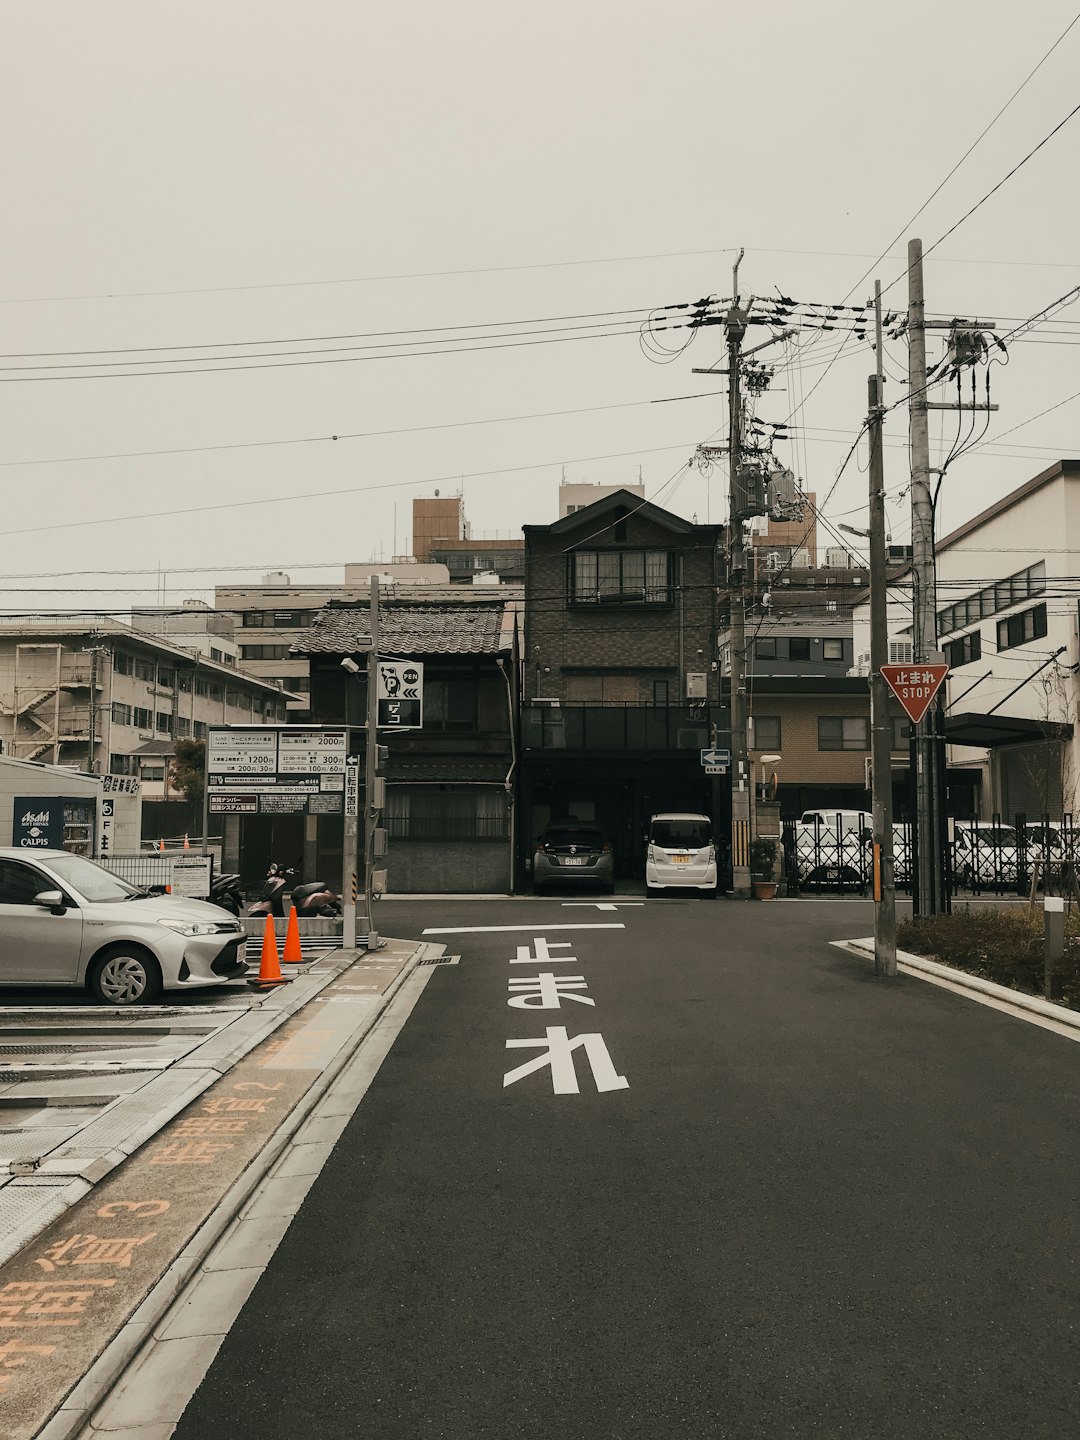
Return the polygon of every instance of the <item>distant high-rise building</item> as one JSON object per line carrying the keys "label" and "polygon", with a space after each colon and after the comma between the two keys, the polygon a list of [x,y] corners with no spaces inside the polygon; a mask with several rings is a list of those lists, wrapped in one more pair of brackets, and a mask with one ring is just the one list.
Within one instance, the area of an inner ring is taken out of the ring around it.
{"label": "distant high-rise building", "polygon": [[412,555],[418,563],[430,562],[432,547],[442,542],[456,542],[468,539],[468,527],[465,518],[462,496],[440,497],[414,497],[412,504]]}
{"label": "distant high-rise building", "polygon": [[645,497],[645,488],[643,482],[607,485],[598,483],[576,482],[564,482],[559,486],[559,518],[561,519],[606,497],[618,493],[627,493],[639,497],[644,503]]}

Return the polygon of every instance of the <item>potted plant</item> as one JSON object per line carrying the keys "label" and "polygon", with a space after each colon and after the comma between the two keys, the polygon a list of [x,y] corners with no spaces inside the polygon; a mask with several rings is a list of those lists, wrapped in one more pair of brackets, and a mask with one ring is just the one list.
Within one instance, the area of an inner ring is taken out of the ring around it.
{"label": "potted plant", "polygon": [[764,900],[774,898],[776,891],[775,871],[777,855],[777,841],[770,837],[758,837],[751,843],[749,855],[749,865],[754,898]]}

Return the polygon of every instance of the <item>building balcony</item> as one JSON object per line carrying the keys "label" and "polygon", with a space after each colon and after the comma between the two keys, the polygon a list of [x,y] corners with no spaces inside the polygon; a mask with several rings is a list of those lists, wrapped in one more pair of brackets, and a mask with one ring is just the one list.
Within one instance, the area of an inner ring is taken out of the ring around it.
{"label": "building balcony", "polygon": [[524,705],[522,713],[522,746],[525,751],[648,752],[696,752],[712,743],[712,724],[717,724],[722,744],[727,732],[727,712],[717,707],[661,707],[625,705],[558,705]]}

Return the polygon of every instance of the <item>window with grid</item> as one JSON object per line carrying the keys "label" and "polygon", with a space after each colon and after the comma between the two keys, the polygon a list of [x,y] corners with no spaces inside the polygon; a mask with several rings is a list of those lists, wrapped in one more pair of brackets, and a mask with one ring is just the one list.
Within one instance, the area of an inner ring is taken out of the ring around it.
{"label": "window with grid", "polygon": [[466,731],[475,729],[477,724],[477,685],[474,678],[434,678],[425,680],[424,695],[424,729],[428,728],[446,731]]}
{"label": "window with grid", "polygon": [[156,728],[158,733],[167,734],[172,734],[173,724],[173,718],[170,712],[157,712],[156,717]]}
{"label": "window with grid", "polygon": [[633,604],[666,605],[672,601],[672,555],[665,551],[612,550],[575,552],[570,558],[570,597],[573,604]]}
{"label": "window with grid", "polygon": [[180,737],[186,737],[190,735],[190,721],[187,717],[179,716],[177,722],[176,734]]}
{"label": "window with grid", "polygon": [[111,706],[111,716],[113,724],[124,725],[130,725],[132,720],[132,709],[130,705],[117,702],[113,702]]}
{"label": "window with grid", "polygon": [[153,682],[156,678],[156,667],[153,662],[142,660],[136,660],[134,663],[134,671],[136,678]]}
{"label": "window with grid", "polygon": [[132,714],[132,722],[138,729],[150,729],[153,722],[153,714],[149,708],[139,707],[134,707]]}
{"label": "window with grid", "polygon": [[115,673],[125,675],[132,675],[134,666],[133,657],[121,651],[116,651],[113,657],[113,665]]}
{"label": "window with grid", "polygon": [[818,751],[865,751],[869,749],[869,722],[867,717],[859,716],[818,716]]}

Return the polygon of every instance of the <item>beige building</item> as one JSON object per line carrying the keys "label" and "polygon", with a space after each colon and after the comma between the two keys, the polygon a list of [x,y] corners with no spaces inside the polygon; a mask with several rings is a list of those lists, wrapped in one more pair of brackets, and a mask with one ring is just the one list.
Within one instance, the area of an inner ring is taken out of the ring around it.
{"label": "beige building", "polygon": [[168,764],[178,738],[205,738],[208,724],[282,722],[286,717],[286,699],[277,685],[115,619],[55,616],[33,622],[0,619],[0,744],[5,755],[91,771],[140,777],[144,798],[167,798]]}
{"label": "beige building", "polygon": [[645,488],[643,482],[620,484],[607,484],[583,482],[565,482],[560,483],[558,495],[559,519],[564,518],[608,496],[620,493],[628,493],[645,502]]}

